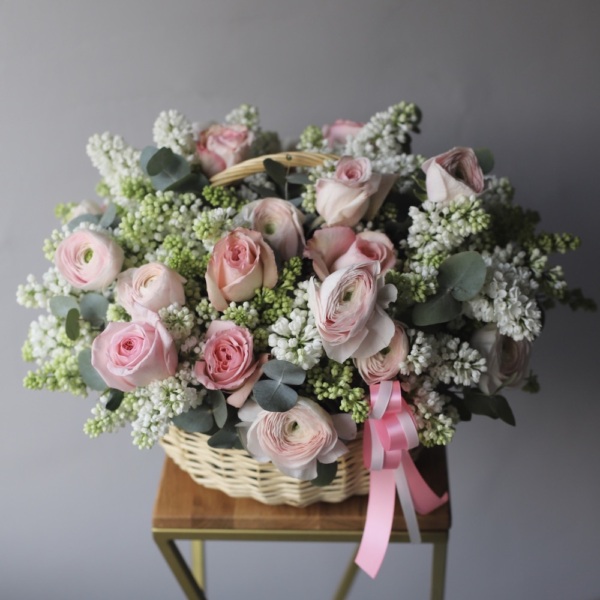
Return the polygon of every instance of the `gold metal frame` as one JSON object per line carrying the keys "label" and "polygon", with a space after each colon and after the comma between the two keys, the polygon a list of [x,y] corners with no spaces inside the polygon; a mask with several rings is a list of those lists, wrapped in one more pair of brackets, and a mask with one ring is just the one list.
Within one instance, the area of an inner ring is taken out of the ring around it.
{"label": "gold metal frame", "polygon": [[[188,600],[207,600],[204,591],[206,582],[204,541],[209,540],[270,541],[306,541],[329,542],[349,542],[361,540],[362,532],[344,531],[237,530],[202,529],[175,529],[153,528],[153,538],[180,585]],[[433,556],[431,574],[430,600],[443,600],[444,594],[448,536],[448,531],[421,532],[422,543],[433,543]],[[353,556],[336,591],[334,600],[344,600],[351,588],[358,570]],[[190,540],[192,544],[192,569],[188,566],[177,545],[175,540]],[[400,543],[409,543],[408,533],[393,532],[389,541]]]}

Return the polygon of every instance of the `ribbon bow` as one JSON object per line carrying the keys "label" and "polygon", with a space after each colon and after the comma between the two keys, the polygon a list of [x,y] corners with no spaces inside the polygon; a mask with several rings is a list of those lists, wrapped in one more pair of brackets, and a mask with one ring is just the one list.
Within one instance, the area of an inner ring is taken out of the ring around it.
{"label": "ribbon bow", "polygon": [[380,384],[370,386],[371,414],[365,425],[363,450],[365,466],[370,472],[370,488],[365,527],[355,563],[374,579],[383,561],[391,534],[394,514],[396,489],[406,523],[410,541],[418,544],[421,539],[416,513],[427,514],[446,502],[448,498],[447,492],[440,498],[430,488],[417,469],[408,451],[420,445],[412,412],[403,398],[399,381],[385,381]]}

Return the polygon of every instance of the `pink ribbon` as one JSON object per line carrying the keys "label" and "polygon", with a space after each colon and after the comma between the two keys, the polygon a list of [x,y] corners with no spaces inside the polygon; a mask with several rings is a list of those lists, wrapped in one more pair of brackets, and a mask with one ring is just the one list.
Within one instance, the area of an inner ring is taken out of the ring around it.
{"label": "pink ribbon", "polygon": [[392,529],[396,491],[399,498],[411,543],[419,543],[421,539],[416,513],[427,514],[445,503],[448,498],[447,492],[440,498],[430,488],[417,469],[408,451],[420,444],[412,412],[402,397],[399,381],[385,381],[380,384],[370,386],[371,404],[371,415],[365,424],[363,453],[366,468],[370,470],[370,488],[365,527],[355,562],[364,571],[373,578],[377,575],[386,553]]}

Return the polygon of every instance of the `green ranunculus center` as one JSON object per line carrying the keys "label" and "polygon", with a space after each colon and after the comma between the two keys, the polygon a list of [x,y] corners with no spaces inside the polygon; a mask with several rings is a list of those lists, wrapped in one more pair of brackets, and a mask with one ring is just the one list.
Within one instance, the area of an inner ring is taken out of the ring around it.
{"label": "green ranunculus center", "polygon": [[92,249],[87,249],[85,252],[83,257],[84,261],[86,264],[90,262],[92,258],[94,253]]}
{"label": "green ranunculus center", "polygon": [[264,229],[265,234],[270,235],[274,234],[276,230],[275,225],[272,223],[266,223]]}

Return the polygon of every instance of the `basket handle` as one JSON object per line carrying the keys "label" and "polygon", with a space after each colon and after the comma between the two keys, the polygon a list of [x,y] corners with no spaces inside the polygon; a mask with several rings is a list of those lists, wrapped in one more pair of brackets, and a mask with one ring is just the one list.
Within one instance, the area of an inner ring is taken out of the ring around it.
{"label": "basket handle", "polygon": [[263,172],[265,171],[263,161],[267,159],[275,160],[286,167],[313,167],[321,165],[327,160],[335,160],[339,158],[337,155],[309,152],[293,151],[291,152],[284,152],[256,157],[234,165],[210,178],[210,184],[217,186],[222,186],[237,182],[251,175]]}

